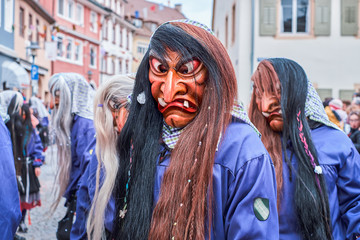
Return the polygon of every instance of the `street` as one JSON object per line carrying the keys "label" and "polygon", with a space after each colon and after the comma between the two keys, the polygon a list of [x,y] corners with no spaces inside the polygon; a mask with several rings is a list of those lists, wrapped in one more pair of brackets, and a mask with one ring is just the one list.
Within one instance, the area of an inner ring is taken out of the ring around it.
{"label": "street", "polygon": [[[52,216],[50,216],[50,207],[52,202],[54,198],[52,192],[54,180],[56,165],[56,144],[47,149],[46,153],[45,162],[41,168],[41,174],[39,177],[41,187],[40,191],[42,207],[36,207],[28,212],[26,218],[25,222],[28,227],[28,233],[23,233],[17,232],[19,235],[24,237],[28,240],[51,240],[56,239],[56,231],[58,222],[65,215],[66,209],[64,206],[64,198],[60,203],[58,207]],[[30,226],[29,219],[29,213],[31,218],[31,224]]]}

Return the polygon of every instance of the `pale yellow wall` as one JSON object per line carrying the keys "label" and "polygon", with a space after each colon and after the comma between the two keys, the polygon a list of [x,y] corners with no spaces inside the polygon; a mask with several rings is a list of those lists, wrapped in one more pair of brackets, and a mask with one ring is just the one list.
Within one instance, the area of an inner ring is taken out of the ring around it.
{"label": "pale yellow wall", "polygon": [[148,47],[150,40],[150,38],[148,37],[141,36],[134,34],[133,37],[133,48],[132,50],[133,56],[135,60],[133,60],[132,68],[132,72],[136,72],[139,66],[144,55],[137,52],[138,45],[141,44],[141,46],[147,45]]}
{"label": "pale yellow wall", "polygon": [[[29,44],[27,31],[30,29],[28,25],[29,18],[29,14],[33,15],[32,16],[32,24],[36,27],[36,19],[40,20],[39,21],[39,32],[42,33],[44,32],[44,24],[47,28],[47,35],[46,40],[51,42],[51,25],[43,18],[30,7],[26,2],[20,0],[15,2],[15,6],[14,29],[14,49],[20,58],[32,62],[32,57],[27,58],[26,53],[26,48],[27,44]],[[39,36],[39,43],[38,43],[41,48],[37,50],[37,55],[35,59],[35,64],[49,70],[45,75],[39,75],[41,83],[39,87],[39,95],[43,100],[45,96],[45,91],[48,91],[48,81],[50,77],[51,71],[51,61],[46,58],[45,55],[44,43],[45,39]],[[24,8],[24,25],[26,26],[25,30],[24,37],[20,36],[19,32],[20,20],[20,7]],[[32,41],[36,41],[36,30],[33,31]],[[26,94],[27,97],[32,95],[29,90]]]}

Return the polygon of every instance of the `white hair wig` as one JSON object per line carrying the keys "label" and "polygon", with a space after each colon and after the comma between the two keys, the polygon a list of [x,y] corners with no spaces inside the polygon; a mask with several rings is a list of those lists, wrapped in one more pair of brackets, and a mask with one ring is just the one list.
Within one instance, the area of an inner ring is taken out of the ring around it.
{"label": "white hair wig", "polygon": [[52,115],[51,128],[53,133],[50,137],[54,137],[57,147],[57,160],[58,170],[55,176],[55,184],[54,193],[56,197],[55,201],[51,207],[54,212],[59,203],[62,197],[66,190],[69,180],[71,169],[71,142],[70,137],[71,131],[72,117],[70,109],[71,109],[71,93],[69,88],[64,78],[60,75],[54,75],[49,82],[49,88],[51,92],[52,96],[58,96],[60,100],[58,108],[54,107],[52,111]]}
{"label": "white hair wig", "polygon": [[[134,79],[126,75],[118,75],[113,77],[101,85],[96,94],[94,104],[94,124],[96,131],[96,155],[98,159],[98,166],[96,174],[96,184],[95,193],[87,223],[87,229],[88,239],[101,239],[104,233],[104,225],[105,211],[113,190],[117,173],[119,167],[116,146],[117,133],[114,127],[114,122],[111,109],[109,106],[110,101],[116,104],[121,104],[127,101],[127,98],[132,92],[134,84]],[[100,175],[101,171],[104,175],[103,182],[100,184]]]}

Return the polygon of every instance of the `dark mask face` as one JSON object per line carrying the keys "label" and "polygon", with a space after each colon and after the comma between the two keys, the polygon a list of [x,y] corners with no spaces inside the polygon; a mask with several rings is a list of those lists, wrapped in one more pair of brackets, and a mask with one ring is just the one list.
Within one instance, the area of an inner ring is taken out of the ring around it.
{"label": "dark mask face", "polygon": [[283,119],[282,115],[280,99],[277,95],[280,95],[280,82],[279,81],[276,87],[275,85],[275,89],[279,92],[279,94],[274,93],[267,89],[264,90],[266,91],[260,92],[258,88],[254,87],[255,94],[257,107],[258,109],[266,119],[269,124],[270,127],[273,131],[280,132],[283,130]]}
{"label": "dark mask face", "polygon": [[128,115],[127,104],[126,99],[124,102],[120,103],[115,103],[114,101],[110,100],[109,103],[109,108],[111,111],[113,118],[113,123],[114,127],[119,134],[126,122]]}
{"label": "dark mask face", "polygon": [[205,87],[205,82],[207,78],[207,70],[203,64],[198,59],[192,59],[184,60],[178,53],[167,50],[167,57],[164,59],[159,58],[155,53],[150,53],[150,60],[149,78],[151,85],[151,91],[154,98],[158,103],[158,110],[162,113],[166,123],[170,126],[175,127],[184,127],[190,123],[195,118],[199,111],[201,104]]}

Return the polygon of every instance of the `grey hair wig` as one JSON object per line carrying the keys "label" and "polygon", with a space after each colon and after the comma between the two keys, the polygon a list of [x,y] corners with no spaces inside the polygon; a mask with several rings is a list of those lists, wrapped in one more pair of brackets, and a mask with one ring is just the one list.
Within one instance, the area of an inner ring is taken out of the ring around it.
{"label": "grey hair wig", "polygon": [[[134,84],[134,79],[125,75],[119,75],[113,77],[101,85],[96,94],[94,104],[94,124],[96,131],[96,154],[98,161],[98,166],[96,174],[96,185],[94,199],[93,199],[87,223],[87,229],[88,239],[101,239],[104,233],[104,225],[105,211],[113,190],[119,166],[118,155],[116,149],[116,140],[118,135],[114,127],[114,122],[111,110],[109,107],[109,102],[112,101],[116,104],[121,104],[127,101],[127,97],[131,94]],[[100,184],[100,175],[101,171],[104,175],[103,181]]]}
{"label": "grey hair wig", "polygon": [[66,82],[62,76],[54,77],[50,78],[49,86],[52,96],[59,96],[60,100],[58,108],[54,108],[52,112],[52,116],[51,127],[53,132],[52,136],[55,137],[57,148],[57,160],[58,170],[55,176],[55,189],[54,187],[55,201],[51,207],[52,212],[54,212],[66,190],[69,180],[71,169],[71,143],[70,138],[72,119],[71,110],[71,93],[69,88]]}

